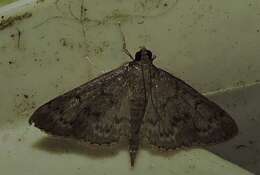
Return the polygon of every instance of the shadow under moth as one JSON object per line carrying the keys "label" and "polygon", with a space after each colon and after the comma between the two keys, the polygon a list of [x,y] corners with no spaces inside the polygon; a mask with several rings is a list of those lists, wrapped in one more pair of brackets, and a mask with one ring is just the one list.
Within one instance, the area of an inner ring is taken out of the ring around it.
{"label": "shadow under moth", "polygon": [[136,54],[132,61],[116,69],[102,75],[62,95],[57,97],[38,108],[29,119],[29,123],[34,125],[44,131],[53,135],[76,139],[92,144],[99,145],[107,145],[119,143],[123,138],[127,140],[131,163],[132,168],[138,151],[141,145],[149,145],[154,146],[166,151],[179,148],[210,145],[222,142],[230,139],[237,134],[238,128],[234,120],[219,106],[205,97],[183,81],[173,76],[169,73],[153,65],[154,58],[151,51],[145,48],[141,48]]}

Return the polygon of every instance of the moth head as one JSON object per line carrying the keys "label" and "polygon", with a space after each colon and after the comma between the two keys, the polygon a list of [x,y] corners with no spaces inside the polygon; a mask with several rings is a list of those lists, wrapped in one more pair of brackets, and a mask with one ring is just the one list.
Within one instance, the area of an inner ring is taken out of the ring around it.
{"label": "moth head", "polygon": [[152,52],[144,47],[140,47],[142,48],[137,52],[136,51],[135,57],[135,61],[148,60],[152,62],[155,58],[155,55],[152,54]]}

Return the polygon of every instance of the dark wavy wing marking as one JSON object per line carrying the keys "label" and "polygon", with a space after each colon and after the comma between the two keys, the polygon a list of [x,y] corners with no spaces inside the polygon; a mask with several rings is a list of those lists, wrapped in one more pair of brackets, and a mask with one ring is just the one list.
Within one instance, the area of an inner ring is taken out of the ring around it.
{"label": "dark wavy wing marking", "polygon": [[125,112],[128,106],[126,96],[128,91],[126,75],[127,76],[128,65],[125,65],[117,69],[107,73],[97,78],[54,99],[37,109],[30,118],[29,123],[34,123],[35,126],[53,135],[69,137],[86,141],[87,142],[97,144],[108,144],[119,141],[121,136],[127,135],[128,121],[128,116]]}
{"label": "dark wavy wing marking", "polygon": [[191,87],[181,80],[164,71],[153,66],[151,68],[151,85],[152,95],[149,100],[146,113],[144,119],[144,124],[142,130],[145,142],[163,149],[172,149],[180,147],[184,147],[204,145],[218,143],[229,139],[236,135],[238,131],[237,125],[231,117],[215,103],[209,100]]}

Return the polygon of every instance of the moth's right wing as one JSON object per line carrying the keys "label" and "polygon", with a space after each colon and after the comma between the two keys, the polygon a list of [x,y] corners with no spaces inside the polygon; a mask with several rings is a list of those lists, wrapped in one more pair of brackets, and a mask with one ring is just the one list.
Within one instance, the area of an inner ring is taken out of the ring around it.
{"label": "moth's right wing", "polygon": [[180,147],[187,147],[204,145],[213,144],[228,140],[238,133],[238,129],[234,120],[219,106],[202,95],[197,91],[183,81],[173,76],[167,72],[154,66],[151,66],[151,95],[149,98],[144,119],[144,123],[142,129],[142,134],[146,143],[153,145],[162,149],[174,149]]}
{"label": "moth's right wing", "polygon": [[128,134],[129,122],[128,106],[127,96],[128,90],[127,82],[128,64],[117,69],[107,73],[64,94],[55,98],[49,102],[43,105],[35,111],[29,120],[30,124],[34,123],[35,126],[53,135],[67,137],[85,141],[89,143],[102,145],[103,144],[109,144],[119,142],[120,137]]}

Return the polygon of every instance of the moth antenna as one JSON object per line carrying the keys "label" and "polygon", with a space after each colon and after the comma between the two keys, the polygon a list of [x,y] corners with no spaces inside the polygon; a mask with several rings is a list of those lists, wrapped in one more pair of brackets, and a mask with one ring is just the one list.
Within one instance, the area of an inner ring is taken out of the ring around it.
{"label": "moth antenna", "polygon": [[122,37],[123,43],[123,52],[127,55],[133,60],[134,60],[134,58],[126,47],[126,42],[124,34],[121,27],[121,23],[119,21],[118,23],[119,29]]}

